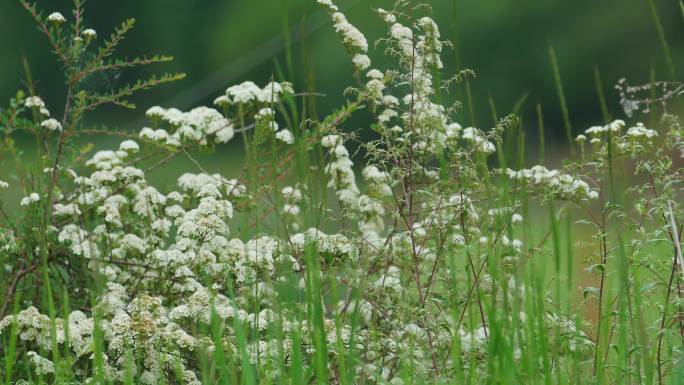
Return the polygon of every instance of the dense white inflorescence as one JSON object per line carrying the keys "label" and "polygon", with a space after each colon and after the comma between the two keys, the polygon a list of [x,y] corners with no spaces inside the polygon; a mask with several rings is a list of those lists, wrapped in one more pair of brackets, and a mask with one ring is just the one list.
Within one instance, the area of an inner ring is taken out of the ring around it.
{"label": "dense white inflorescence", "polygon": [[34,203],[39,202],[40,198],[39,194],[35,193],[30,193],[29,195],[21,199],[20,204],[22,206],[28,206]]}
{"label": "dense white inflorescence", "polygon": [[368,50],[368,42],[364,34],[348,21],[346,17],[332,1],[328,0],[318,0],[317,2],[326,8],[330,12],[333,24],[335,30],[341,38],[348,51],[352,56],[352,62],[357,71],[363,71],[371,66],[371,60],[367,54]]}
{"label": "dense white inflorescence", "polygon": [[90,28],[89,28],[82,31],[82,35],[87,39],[96,39],[97,37],[97,33],[94,29]]}
{"label": "dense white inflorescence", "polygon": [[66,22],[66,20],[62,14],[58,12],[52,12],[47,18],[47,20],[56,23],[62,23]]}
{"label": "dense white inflorescence", "polygon": [[145,127],[140,133],[141,138],[174,147],[180,147],[189,143],[195,143],[206,145],[212,142],[217,143],[226,143],[234,137],[234,129],[233,124],[215,109],[204,107],[198,107],[186,113],[174,108],[166,109],[156,106],[147,110],[147,116],[156,122],[167,125],[168,129],[161,128],[155,129]]}
{"label": "dense white inflorescence", "polygon": [[526,182],[535,187],[552,193],[557,198],[571,200],[579,200],[594,199],[598,198],[598,192],[590,187],[588,183],[569,174],[565,174],[558,170],[550,170],[543,166],[538,165],[528,169],[524,169],[516,171],[509,169],[506,172],[509,178],[513,180]]}
{"label": "dense white inflorescence", "polygon": [[55,119],[51,118],[46,120],[41,123],[41,127],[42,127],[50,131],[60,131],[62,130],[62,126],[60,122]]}

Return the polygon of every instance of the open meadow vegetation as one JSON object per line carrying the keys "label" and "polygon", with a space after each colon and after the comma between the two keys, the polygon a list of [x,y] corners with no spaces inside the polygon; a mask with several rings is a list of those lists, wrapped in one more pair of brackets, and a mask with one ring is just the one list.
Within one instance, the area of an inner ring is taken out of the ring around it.
{"label": "open meadow vegetation", "polygon": [[[183,110],[166,105],[146,109],[146,123],[132,131],[93,121],[93,111],[103,108],[133,108],[132,95],[184,78],[182,72],[153,75],[119,86],[92,80],[139,67],[162,68],[171,56],[120,56],[117,50],[134,23],[127,19],[107,37],[88,27],[84,0],[74,0],[72,12],[63,14],[25,0],[17,1],[49,44],[55,66],[63,73],[65,105],[44,98],[27,62],[21,74],[24,87],[0,108],[0,189],[20,191],[18,202],[0,201],[0,382],[6,384],[234,384],[392,384],[684,384],[684,202],[684,124],[681,119],[684,89],[656,11],[643,17],[655,22],[668,74],[635,85],[624,79],[617,84],[604,84],[597,67],[594,87],[582,91],[604,114],[593,126],[573,131],[556,50],[547,46],[558,98],[533,103],[523,95],[513,110],[498,114],[493,99],[474,101],[470,89],[477,69],[453,68],[443,59],[454,55],[455,45],[441,35],[429,4],[400,0],[390,9],[370,9],[386,32],[378,41],[369,41],[333,0],[313,0],[328,17],[325,29],[334,30],[349,59],[351,71],[348,86],[337,91],[347,102],[325,111],[315,101],[321,96],[312,84],[296,84],[279,65],[270,81],[227,84],[212,105]],[[228,149],[240,155],[238,179],[208,171],[197,156]],[[551,156],[545,149],[544,104],[561,109],[564,147]],[[475,103],[491,106],[492,123],[477,128],[458,117]],[[154,173],[180,157],[190,165],[166,184],[155,184]],[[101,150],[84,139],[97,134],[115,138],[118,144]],[[619,96],[621,108],[608,108],[607,95]],[[350,122],[361,114],[370,122],[362,129]],[[525,117],[520,108],[531,103],[536,114]],[[680,27],[684,26],[684,5],[678,3]],[[540,129],[528,130],[522,120],[535,122]]]}

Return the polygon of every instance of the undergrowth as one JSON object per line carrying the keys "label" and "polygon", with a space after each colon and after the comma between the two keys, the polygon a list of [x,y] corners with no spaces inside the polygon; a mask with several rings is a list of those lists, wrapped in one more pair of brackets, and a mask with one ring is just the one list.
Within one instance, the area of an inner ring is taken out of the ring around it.
{"label": "undergrowth", "polygon": [[[83,117],[107,103],[131,109],[130,95],[183,77],[182,73],[157,76],[112,90],[93,87],[92,77],[171,60],[164,56],[115,59],[115,50],[135,22],[127,20],[106,40],[84,25],[83,0],[75,0],[71,18],[56,12],[45,17],[33,4],[20,0],[48,41],[64,75],[66,102],[58,117],[27,74],[26,84],[0,113],[0,163],[17,170],[1,187],[15,186],[25,193],[17,211],[0,210],[0,337],[1,377],[5,384],[83,383],[112,384],[476,384],[672,384],[684,381],[683,261],[681,240],[684,212],[681,203],[684,132],[679,117],[666,109],[684,87],[678,82],[651,82],[643,86],[618,85],[627,120],[658,110],[654,125],[610,119],[598,69],[597,92],[606,120],[574,138],[554,49],[548,47],[572,155],[556,170],[532,163],[518,110],[500,119],[492,106],[495,126],[487,129],[461,126],[455,117],[464,106],[448,97],[475,75],[471,70],[449,73],[440,56],[452,46],[443,40],[427,6],[399,0],[394,10],[376,10],[388,33],[373,46],[330,0],[320,0],[352,61],[354,82],[344,93],[348,103],[322,117],[309,101],[317,96],[281,79],[260,86],[250,81],[231,86],[209,106],[186,111],[156,106],[147,110],[148,125],[135,133],[88,126]],[[232,141],[242,142],[245,162],[238,180],[207,173],[193,155]],[[159,191],[145,177],[177,157],[187,157],[195,167],[178,178],[175,190]],[[77,139],[100,132],[123,137],[118,148],[94,152]],[[346,123],[361,110],[373,116],[373,139],[365,141]],[[20,131],[34,136],[38,156],[31,163],[14,141]],[[372,65],[375,55],[391,59],[387,69]],[[542,106],[537,104],[539,127],[544,125]],[[544,129],[538,135],[543,160]]]}

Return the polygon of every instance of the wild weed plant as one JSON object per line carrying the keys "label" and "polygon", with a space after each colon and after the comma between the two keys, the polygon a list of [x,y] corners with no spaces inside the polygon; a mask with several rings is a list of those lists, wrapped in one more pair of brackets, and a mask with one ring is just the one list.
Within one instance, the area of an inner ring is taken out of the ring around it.
{"label": "wild weed plant", "polygon": [[[48,41],[64,75],[67,105],[59,112],[40,96],[27,70],[26,84],[0,113],[0,162],[18,170],[1,188],[16,184],[25,194],[16,213],[1,210],[0,233],[0,374],[5,384],[447,384],[678,384],[684,381],[683,257],[681,243],[684,212],[681,203],[684,132],[680,118],[664,108],[682,92],[682,82],[652,82],[644,86],[618,85],[626,118],[661,109],[654,126],[610,119],[597,69],[597,90],[606,121],[573,138],[566,107],[563,116],[574,155],[556,169],[530,164],[522,122],[514,111],[488,130],[462,126],[455,118],[463,105],[446,97],[474,73],[468,70],[448,74],[441,57],[449,47],[425,6],[399,0],[394,10],[376,10],[388,33],[373,46],[330,0],[320,0],[353,63],[355,83],[343,92],[349,101],[321,119],[307,101],[314,96],[283,80],[261,85],[249,82],[231,86],[210,106],[184,111],[156,106],[147,110],[148,125],[135,134],[88,126],[83,117],[104,104],[133,108],[128,96],[183,77],[182,73],[153,77],[116,89],[94,89],[88,79],[102,74],[169,61],[165,56],[117,59],[114,52],[134,23],[126,20],[106,40],[85,26],[83,0],[75,0],[71,18],[56,12],[45,17],[33,4],[20,0]],[[241,141],[245,151],[242,177],[231,180],[205,171],[192,155],[230,141]],[[145,177],[176,157],[188,157],[196,167],[178,178],[174,191],[159,191]],[[118,148],[94,152],[76,139],[99,133],[115,134],[123,138]],[[373,139],[363,142],[345,123],[362,109],[373,116]],[[36,161],[29,164],[13,138],[19,130],[35,137]],[[374,67],[370,49],[392,60],[389,68]],[[554,50],[549,50],[563,107],[564,95]],[[584,270],[597,285],[582,287],[576,272]]]}

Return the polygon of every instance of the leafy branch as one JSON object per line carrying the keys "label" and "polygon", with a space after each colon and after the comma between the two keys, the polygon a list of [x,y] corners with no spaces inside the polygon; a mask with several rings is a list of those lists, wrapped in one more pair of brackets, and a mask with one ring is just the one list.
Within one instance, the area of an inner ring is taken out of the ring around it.
{"label": "leafy branch", "polygon": [[183,73],[175,73],[171,74],[165,74],[160,77],[153,76],[146,80],[139,80],[132,85],[128,85],[119,89],[109,94],[101,95],[96,94],[87,96],[91,99],[90,103],[85,105],[84,110],[91,111],[99,106],[106,104],[114,104],[125,108],[134,109],[135,105],[123,99],[123,98],[128,97],[139,91],[146,90],[159,85],[183,79],[186,75]]}

